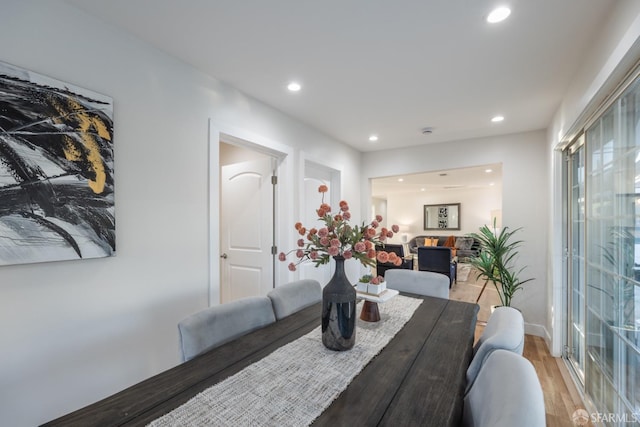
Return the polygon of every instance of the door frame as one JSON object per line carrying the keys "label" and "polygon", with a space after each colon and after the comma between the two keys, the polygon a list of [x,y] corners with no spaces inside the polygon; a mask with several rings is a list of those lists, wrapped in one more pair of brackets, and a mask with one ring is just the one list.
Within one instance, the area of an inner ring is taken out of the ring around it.
{"label": "door frame", "polygon": [[[284,232],[280,224],[293,224],[293,198],[280,196],[286,194],[293,194],[292,177],[294,176],[293,153],[292,148],[246,129],[223,123],[217,122],[210,118],[208,124],[209,128],[208,139],[208,187],[207,195],[209,202],[209,213],[208,217],[209,231],[208,258],[209,266],[208,289],[209,306],[220,304],[220,248],[219,244],[220,228],[220,160],[219,154],[220,142],[236,145],[266,154],[278,160],[277,172],[278,176],[278,183],[274,203],[275,227],[274,234],[277,242],[286,241],[282,238]],[[279,282],[284,273],[281,263],[276,263],[274,270],[275,281]]]}
{"label": "door frame", "polygon": [[[301,156],[301,164],[302,168],[300,181],[301,183],[309,177],[309,171],[313,169],[326,173],[329,177],[328,181],[329,189],[330,199],[325,201],[331,206],[337,207],[342,199],[342,171],[318,162],[305,156]],[[320,203],[321,197],[319,192],[314,200],[307,200],[305,192],[301,185],[299,192],[300,195],[298,208],[300,213],[300,217],[304,218],[303,213],[310,207],[316,208]],[[334,261],[332,259],[329,264],[330,271],[327,281],[320,284],[324,287],[333,274],[335,267]],[[301,269],[296,270],[296,279],[302,278]],[[312,226],[312,224],[304,224],[308,226]]]}
{"label": "door frame", "polygon": [[[332,203],[337,207],[338,201],[345,197],[345,166],[341,163],[330,156],[326,157],[320,157],[304,150],[300,150],[299,155],[299,160],[297,166],[297,179],[295,187],[295,192],[298,196],[298,204],[295,206],[296,222],[304,209],[303,192],[301,187],[302,181],[306,175],[306,168],[307,164],[312,164],[331,171],[332,176],[331,181],[332,189],[338,192],[332,191],[335,199]],[[364,268],[360,262],[345,263],[345,271],[349,280],[356,281],[361,276]],[[284,271],[288,280],[297,280],[300,278],[299,271],[292,273]],[[290,227],[291,232],[288,236],[289,240],[285,240],[285,242],[295,242],[298,236],[293,227]],[[369,217],[369,212],[365,210],[363,218]],[[326,285],[323,282],[322,286]]]}
{"label": "door frame", "polygon": [[[563,207],[564,227],[563,236],[564,240],[563,259],[563,282],[564,292],[563,315],[564,325],[562,339],[562,356],[566,363],[579,391],[583,394],[585,383],[585,368],[580,367],[572,354],[581,349],[573,349],[573,337],[575,332],[573,326],[573,305],[574,301],[573,289],[575,272],[573,263],[574,243],[573,233],[579,233],[573,227],[573,197],[572,188],[574,184],[573,179],[573,164],[577,151],[582,149],[585,157],[583,176],[586,196],[586,138],[584,132],[580,132],[564,149],[563,154],[564,159],[563,178],[563,186],[566,194],[563,198]],[[585,333],[585,338],[582,344],[582,355],[583,359],[587,357],[586,345],[586,335],[587,331],[586,324],[587,311],[586,302],[586,264],[583,260],[582,273],[584,300],[582,304],[582,308],[584,315],[584,322],[582,326]],[[585,211],[584,226],[585,234],[581,236],[584,241],[586,237],[586,213]],[[586,251],[587,244],[585,240],[583,244]],[[586,253],[581,254],[586,261]],[[586,365],[586,360],[582,363]]]}

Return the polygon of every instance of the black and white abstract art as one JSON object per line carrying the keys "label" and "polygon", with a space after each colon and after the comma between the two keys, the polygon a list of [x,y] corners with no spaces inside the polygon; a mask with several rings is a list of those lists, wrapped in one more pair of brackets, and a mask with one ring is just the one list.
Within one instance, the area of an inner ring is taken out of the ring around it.
{"label": "black and white abstract art", "polygon": [[448,208],[444,206],[438,208],[438,228],[444,229],[448,228]]}
{"label": "black and white abstract art", "polygon": [[113,102],[111,98],[24,69],[0,62],[0,265],[94,258],[115,255],[115,207],[114,203]]}

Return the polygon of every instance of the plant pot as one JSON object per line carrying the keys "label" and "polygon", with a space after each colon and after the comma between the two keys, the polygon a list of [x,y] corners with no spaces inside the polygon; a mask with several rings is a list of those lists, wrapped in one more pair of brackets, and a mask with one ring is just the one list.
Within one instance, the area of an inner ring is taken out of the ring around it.
{"label": "plant pot", "polygon": [[[496,309],[500,307],[504,307],[504,305],[491,305],[490,308],[492,314],[495,310]],[[511,306],[505,306],[512,308],[521,312],[521,310],[515,307]]]}
{"label": "plant pot", "polygon": [[356,333],[355,329],[356,321],[356,291],[346,276],[344,269],[344,257],[334,256],[335,264],[335,272],[332,278],[323,290],[322,301],[322,343],[329,349],[337,351],[343,351],[351,349],[354,346]]}
{"label": "plant pot", "polygon": [[379,295],[383,293],[386,289],[386,282],[383,281],[379,284],[375,284],[360,282],[358,282],[357,287],[357,291],[360,292],[373,295]]}
{"label": "plant pot", "polygon": [[356,288],[358,292],[367,293],[368,291],[368,287],[369,283],[367,282],[358,282],[356,286]]}
{"label": "plant pot", "polygon": [[386,281],[385,283],[384,281],[379,284],[369,284],[368,287],[368,293],[375,295],[379,295],[383,293],[386,289]]}

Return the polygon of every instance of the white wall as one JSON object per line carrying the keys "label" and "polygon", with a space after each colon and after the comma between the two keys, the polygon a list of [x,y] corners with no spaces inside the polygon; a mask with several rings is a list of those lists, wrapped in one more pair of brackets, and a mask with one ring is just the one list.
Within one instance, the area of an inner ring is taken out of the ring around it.
{"label": "white wall", "polygon": [[[293,148],[294,163],[299,166],[301,153],[308,159],[343,170],[343,189],[342,197],[350,201],[355,218],[360,218],[359,201],[360,154],[355,151],[212,78],[206,76],[159,51],[63,3],[52,0],[3,0],[0,16],[0,60],[111,96],[114,100],[115,186],[117,232],[117,256],[110,258],[1,267],[0,278],[0,424],[10,426],[33,426],[84,406],[172,366],[179,362],[176,324],[182,318],[209,305],[209,266],[208,118]],[[298,210],[291,193],[282,196],[293,208],[281,216],[279,226],[291,230]],[[294,180],[298,178],[299,167],[292,167]],[[211,197],[218,198],[217,189],[213,187]],[[293,239],[281,245],[295,245]]]}
{"label": "white wall", "polygon": [[606,99],[640,58],[640,1],[625,0],[616,2],[607,22],[594,34],[595,39],[589,54],[579,68],[558,109],[549,128],[547,139],[547,152],[548,162],[552,166],[549,170],[549,201],[551,208],[548,214],[550,237],[548,244],[548,293],[549,307],[547,323],[551,352],[555,356],[560,356],[562,349],[565,320],[563,302],[565,291],[563,287],[563,273],[562,156],[556,148],[571,140],[580,129],[576,127],[576,123],[584,124],[584,120],[593,114],[598,105]]}
{"label": "white wall", "polygon": [[588,110],[591,104],[598,104],[605,99],[638,59],[640,52],[640,2],[633,0],[621,0],[617,2],[605,24],[594,32],[594,42],[584,62],[579,68],[564,96],[560,106],[553,118],[551,126],[550,143],[552,147],[565,137],[577,120]]}
{"label": "white wall", "polygon": [[389,150],[363,154],[363,204],[367,204],[371,178],[449,169],[461,168],[494,163],[502,163],[502,224],[513,228],[524,227],[517,237],[524,240],[517,265],[527,266],[522,278],[532,277],[536,279],[528,284],[514,298],[513,305],[521,309],[525,318],[528,333],[545,336],[547,301],[547,272],[546,259],[548,227],[545,214],[548,209],[548,188],[549,164],[546,149],[546,131],[534,131],[525,133],[428,145],[413,148]]}
{"label": "white wall", "polygon": [[[0,16],[0,60],[114,97],[117,242],[116,258],[1,267],[0,273],[0,424],[31,427],[85,405],[178,363],[176,322],[207,305],[209,288],[208,225],[208,118],[294,148],[294,179],[300,177],[301,157],[343,171],[342,197],[350,202],[355,217],[369,220],[369,212],[360,212],[358,199],[368,207],[369,178],[374,177],[471,166],[496,162],[503,162],[503,223],[523,227],[522,263],[528,265],[527,273],[536,278],[514,302],[522,309],[531,330],[546,323],[546,261],[548,228],[544,213],[548,212],[551,151],[560,129],[565,129],[601,80],[612,74],[610,65],[622,62],[637,45],[639,1],[619,1],[610,26],[606,27],[585,75],[568,94],[547,138],[540,132],[464,141],[364,155],[366,168],[361,174],[359,153],[189,67],[155,49],[56,0],[3,0]],[[291,212],[284,213],[279,226],[289,228],[298,212],[295,203]],[[298,194],[298,183],[293,181],[294,194]]]}
{"label": "white wall", "polygon": [[[400,224],[406,227],[406,231],[394,235],[393,242],[400,243],[402,234],[408,234],[408,240],[418,235],[437,236],[447,236],[451,235],[460,236],[477,231],[482,225],[491,224],[491,210],[501,209],[502,201],[501,185],[491,187],[474,189],[465,188],[457,189],[443,189],[412,193],[399,193],[391,194],[387,197],[388,211],[388,224]],[[427,204],[448,204],[450,203],[461,203],[460,230],[443,231],[439,230],[424,230],[423,206]]]}

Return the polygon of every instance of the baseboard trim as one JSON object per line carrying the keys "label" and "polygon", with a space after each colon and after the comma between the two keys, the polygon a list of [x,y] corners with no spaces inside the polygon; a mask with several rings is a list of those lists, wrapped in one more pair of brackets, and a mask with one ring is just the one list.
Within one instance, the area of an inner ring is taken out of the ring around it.
{"label": "baseboard trim", "polygon": [[525,321],[525,333],[543,338],[546,342],[548,335],[548,333],[546,329],[543,325],[527,323]]}

